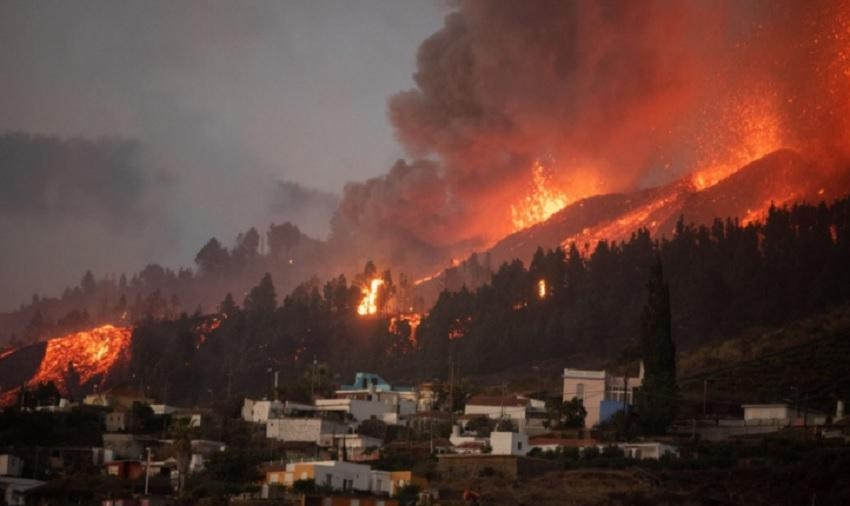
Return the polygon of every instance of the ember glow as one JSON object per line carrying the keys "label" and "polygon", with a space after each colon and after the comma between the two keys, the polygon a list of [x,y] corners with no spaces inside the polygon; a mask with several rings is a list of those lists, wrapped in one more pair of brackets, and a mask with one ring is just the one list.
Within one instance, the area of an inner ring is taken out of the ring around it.
{"label": "ember glow", "polygon": [[547,296],[547,287],[545,279],[538,280],[537,289],[538,298],[543,299]]}
{"label": "ember glow", "polygon": [[378,312],[377,300],[380,287],[385,284],[381,278],[375,278],[370,281],[368,285],[362,288],[363,297],[357,309],[357,313],[362,316],[373,315]]}
{"label": "ember glow", "polygon": [[723,127],[703,134],[702,145],[697,148],[702,153],[697,169],[691,174],[691,182],[696,190],[702,190],[711,187],[749,163],[783,147],[784,145],[779,115],[775,106],[768,97],[763,94],[752,93],[738,100],[727,115],[722,118]]}
{"label": "ember glow", "polygon": [[418,313],[407,313],[395,316],[390,319],[388,329],[390,333],[397,334],[400,332],[399,326],[399,322],[403,321],[407,322],[410,330],[408,341],[411,347],[415,348],[418,343],[416,335],[416,331],[420,324],[422,319],[422,315]]}
{"label": "ember glow", "polygon": [[128,327],[117,327],[107,324],[88,331],[80,332],[49,340],[47,344],[46,351],[38,370],[27,384],[33,385],[49,381],[53,381],[61,392],[67,392],[66,377],[69,363],[72,363],[80,378],[80,383],[84,384],[95,379],[103,380],[109,372],[118,362],[129,360],[132,329]]}

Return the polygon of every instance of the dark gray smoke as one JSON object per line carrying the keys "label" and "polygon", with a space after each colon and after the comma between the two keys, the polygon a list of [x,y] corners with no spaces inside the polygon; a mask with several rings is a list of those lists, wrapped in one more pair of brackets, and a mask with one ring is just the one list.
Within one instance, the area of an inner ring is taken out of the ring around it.
{"label": "dark gray smoke", "polygon": [[407,259],[436,252],[441,262],[473,245],[485,245],[511,231],[511,207],[528,193],[533,160],[545,161],[552,184],[572,199],[596,193],[625,190],[668,181],[692,171],[715,167],[729,171],[780,147],[794,147],[817,159],[824,152],[847,153],[850,86],[848,1],[795,2],[607,1],[598,2],[462,0],[440,30],[423,42],[417,55],[416,87],[396,95],[389,101],[389,116],[398,138],[412,157],[426,157],[434,161],[397,164],[387,176],[347,186],[333,233],[357,237],[359,243],[379,242],[378,256],[404,252]]}

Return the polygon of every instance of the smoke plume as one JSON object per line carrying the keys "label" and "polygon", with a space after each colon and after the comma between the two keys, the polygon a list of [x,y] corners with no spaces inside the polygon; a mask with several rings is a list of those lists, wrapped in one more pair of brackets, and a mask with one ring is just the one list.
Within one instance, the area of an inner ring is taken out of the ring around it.
{"label": "smoke plume", "polygon": [[826,168],[845,162],[850,144],[847,116],[850,93],[850,29],[848,1],[796,2],[565,2],[561,1],[503,2],[464,0],[445,20],[444,27],[422,43],[417,55],[416,87],[390,98],[388,113],[399,140],[416,162],[398,162],[386,176],[348,185],[332,227],[334,237],[355,237],[357,244],[370,244],[395,264],[430,256],[438,263],[493,241],[512,231],[511,209],[531,188],[533,162],[544,164],[548,183],[573,200],[596,193],[622,191],[665,182],[695,171],[706,171],[706,179],[722,177],[749,162],[782,147],[794,148]]}

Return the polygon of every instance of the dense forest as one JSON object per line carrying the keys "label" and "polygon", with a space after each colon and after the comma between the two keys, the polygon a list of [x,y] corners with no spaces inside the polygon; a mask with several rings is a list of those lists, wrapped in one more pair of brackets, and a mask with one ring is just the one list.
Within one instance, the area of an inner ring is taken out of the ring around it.
{"label": "dense forest", "polygon": [[290,397],[304,397],[305,391],[325,382],[346,382],[356,370],[372,370],[403,381],[447,376],[450,364],[458,364],[464,375],[482,374],[549,360],[580,367],[638,352],[641,310],[646,302],[650,266],[660,257],[670,289],[673,337],[679,350],[721,339],[753,326],[772,326],[820,311],[850,298],[850,197],[828,205],[796,205],[790,208],[771,208],[765,220],[744,225],[735,220],[717,220],[710,226],[691,226],[681,219],[672,238],[653,239],[646,230],[636,231],[628,241],[613,244],[603,241],[583,253],[575,245],[566,250],[538,251],[527,268],[519,260],[501,266],[488,282],[474,290],[444,291],[416,330],[390,310],[364,317],[356,314],[365,281],[378,276],[384,280],[378,307],[388,308],[392,299],[402,296],[405,279],[394,285],[390,271],[380,274],[371,262],[350,284],[343,275],[322,284],[315,280],[299,285],[279,303],[271,277],[265,276],[245,297],[240,308],[230,295],[221,303],[218,316],[182,316],[169,322],[148,318],[136,328],[127,380],[169,402],[201,402],[214,398],[232,398],[244,393],[270,393],[272,371],[279,371],[291,386]]}

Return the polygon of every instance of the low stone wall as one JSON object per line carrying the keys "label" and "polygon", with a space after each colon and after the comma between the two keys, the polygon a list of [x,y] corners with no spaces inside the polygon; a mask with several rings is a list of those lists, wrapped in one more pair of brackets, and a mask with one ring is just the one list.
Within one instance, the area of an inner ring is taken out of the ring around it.
{"label": "low stone wall", "polygon": [[525,457],[504,455],[440,455],[437,468],[438,472],[443,475],[450,475],[463,478],[472,478],[481,475],[498,475],[510,479],[515,479],[538,475],[549,471],[558,469],[557,463],[548,460]]}

